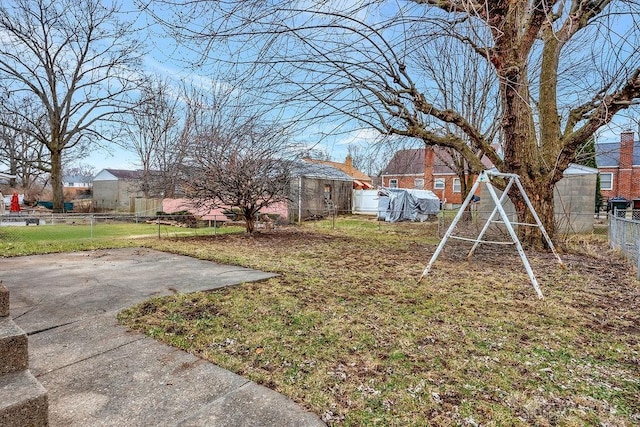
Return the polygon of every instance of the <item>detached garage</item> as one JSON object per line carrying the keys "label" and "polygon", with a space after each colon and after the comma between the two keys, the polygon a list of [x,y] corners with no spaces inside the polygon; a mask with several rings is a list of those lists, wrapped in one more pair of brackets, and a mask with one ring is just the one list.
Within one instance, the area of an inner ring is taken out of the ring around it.
{"label": "detached garage", "polygon": [[111,210],[131,212],[134,209],[136,197],[143,197],[142,184],[143,170],[138,170],[102,169],[93,179],[93,197],[94,209],[99,210]]}

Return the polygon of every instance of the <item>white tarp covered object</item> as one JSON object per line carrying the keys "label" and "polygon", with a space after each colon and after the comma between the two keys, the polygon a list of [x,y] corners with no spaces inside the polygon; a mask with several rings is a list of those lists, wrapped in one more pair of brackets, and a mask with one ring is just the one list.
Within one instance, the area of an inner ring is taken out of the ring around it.
{"label": "white tarp covered object", "polygon": [[428,190],[404,189],[398,189],[384,188],[379,191],[379,219],[383,219],[387,222],[410,221],[425,221],[431,215],[436,215],[440,210],[440,200],[434,193]]}

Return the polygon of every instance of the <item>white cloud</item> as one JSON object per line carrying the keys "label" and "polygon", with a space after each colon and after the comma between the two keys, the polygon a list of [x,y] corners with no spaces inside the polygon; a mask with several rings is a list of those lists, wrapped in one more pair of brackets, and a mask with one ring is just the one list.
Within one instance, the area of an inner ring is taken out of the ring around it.
{"label": "white cloud", "polygon": [[370,145],[380,140],[381,136],[380,132],[374,129],[370,128],[365,128],[363,129],[357,129],[346,134],[338,138],[335,144],[347,147],[346,146],[353,144],[362,145]]}

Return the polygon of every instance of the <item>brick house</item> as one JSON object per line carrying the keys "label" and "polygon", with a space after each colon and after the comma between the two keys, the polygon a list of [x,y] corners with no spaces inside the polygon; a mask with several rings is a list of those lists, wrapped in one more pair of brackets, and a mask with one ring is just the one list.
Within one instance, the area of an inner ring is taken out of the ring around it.
{"label": "brick house", "polygon": [[[442,200],[454,204],[462,203],[462,196],[460,179],[450,165],[453,161],[448,151],[439,147],[429,147],[420,149],[406,149],[397,151],[382,173],[382,186],[390,188],[403,188],[427,190],[431,190]],[[492,166],[485,157],[483,161],[489,169]]]}
{"label": "brick house", "polygon": [[613,197],[620,196],[629,200],[640,199],[640,141],[634,141],[634,131],[623,131],[620,136],[620,142],[608,143],[596,143],[596,159],[601,181],[601,192],[604,201]]}

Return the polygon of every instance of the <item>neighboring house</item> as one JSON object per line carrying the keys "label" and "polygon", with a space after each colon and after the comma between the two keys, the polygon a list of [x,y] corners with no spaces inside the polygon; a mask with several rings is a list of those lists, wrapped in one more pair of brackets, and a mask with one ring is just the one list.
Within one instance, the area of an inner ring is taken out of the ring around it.
{"label": "neighboring house", "polygon": [[306,219],[323,217],[329,215],[333,212],[340,213],[351,212],[351,199],[353,183],[353,179],[344,172],[329,165],[305,162],[301,162],[294,167],[290,188],[289,221],[298,222]]}
{"label": "neighboring house", "polygon": [[[191,212],[197,219],[212,221],[226,221],[227,217],[224,212],[233,208],[228,206],[212,207],[198,207],[194,201],[184,198],[165,198],[161,200],[161,210],[168,214],[184,211]],[[289,212],[287,202],[280,202],[269,206],[260,210],[260,213],[269,214],[277,214],[283,218],[287,219]]]}
{"label": "neighboring house", "polygon": [[[333,212],[340,213],[350,212],[353,178],[335,167],[323,164],[309,163],[300,161],[293,168],[289,194],[288,219],[292,221],[299,221],[311,218],[325,217]],[[103,169],[93,178],[93,197],[95,209],[116,210],[143,213],[160,210],[171,212],[178,210],[188,210],[205,219],[209,219],[221,216],[221,210],[202,210],[192,207],[187,199],[174,199],[170,203],[168,199],[145,199],[141,187],[143,170],[134,170]],[[287,210],[280,206],[275,206],[263,211],[281,213]]]}
{"label": "neighboring house", "polygon": [[347,155],[344,163],[312,159],[307,157],[303,158],[304,161],[310,163],[321,164],[333,167],[345,173],[353,179],[353,188],[356,189],[364,190],[373,188],[372,178],[370,177],[353,166],[353,161],[351,156]]}
{"label": "neighboring house", "polygon": [[[393,188],[405,188],[424,189],[433,191],[442,201],[446,201],[447,210],[453,205],[462,203],[462,197],[460,181],[452,168],[447,165],[452,163],[447,151],[436,147],[425,149],[400,150],[396,153],[385,169],[382,176],[384,187]],[[593,228],[593,218],[595,203],[595,192],[597,169],[571,164],[569,168],[564,172],[564,176],[556,185],[554,200],[554,207],[557,225],[561,231],[586,232]],[[477,194],[481,199],[480,209],[491,210],[488,200],[488,194],[482,194],[483,185]],[[484,157],[483,161],[488,170],[494,166]]]}
{"label": "neighboring house", "polygon": [[102,169],[93,179],[93,198],[94,208],[98,210],[106,210],[135,211],[135,198],[144,196],[142,189],[143,170]]}
{"label": "neighboring house", "polygon": [[89,195],[91,188],[92,184],[91,179],[78,175],[73,176],[64,176],[62,186],[66,197],[68,196],[72,198],[82,195]]}
{"label": "neighboring house", "polygon": [[86,189],[91,188],[92,179],[86,177],[75,175],[77,176],[67,176],[63,177],[63,188],[75,188]]}
{"label": "neighboring house", "polygon": [[[439,147],[429,147],[420,149],[406,149],[397,151],[382,173],[382,186],[389,188],[401,188],[425,190],[431,190],[443,201],[454,204],[462,204],[461,182],[451,165],[452,159],[448,151]],[[487,168],[493,166],[484,158]]]}
{"label": "neighboring house", "polygon": [[[1,191],[0,193],[0,215],[4,215],[5,211],[5,206],[10,206],[10,201],[11,197],[10,193],[8,196],[3,195]],[[7,173],[1,172],[0,173],[0,181],[4,181],[8,182],[12,179],[16,179],[16,175],[12,175]]]}
{"label": "neighboring house", "polygon": [[598,143],[595,145],[596,149],[596,160],[600,176],[601,193],[604,200],[614,197],[619,196],[623,197],[629,200],[640,199],[640,141],[634,141],[634,131],[626,131],[621,133],[620,138],[620,142],[608,143]]}

